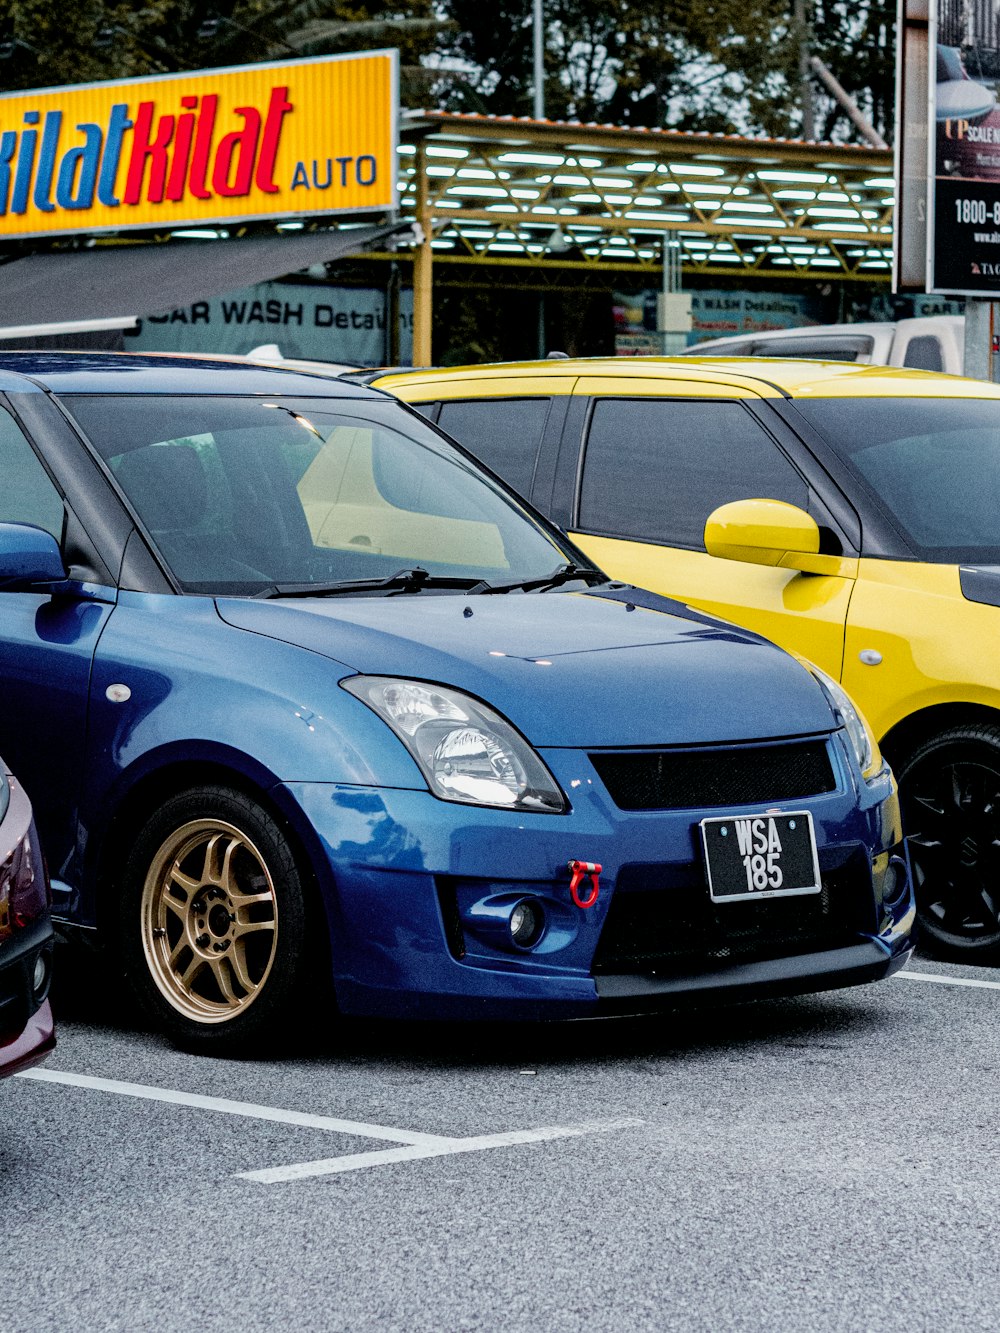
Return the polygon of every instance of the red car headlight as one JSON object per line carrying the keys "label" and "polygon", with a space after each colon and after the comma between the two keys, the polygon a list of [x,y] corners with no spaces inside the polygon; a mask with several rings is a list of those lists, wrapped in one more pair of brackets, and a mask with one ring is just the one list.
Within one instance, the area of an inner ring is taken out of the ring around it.
{"label": "red car headlight", "polygon": [[26,926],[44,914],[49,905],[49,893],[44,864],[32,826],[0,865],[0,940]]}

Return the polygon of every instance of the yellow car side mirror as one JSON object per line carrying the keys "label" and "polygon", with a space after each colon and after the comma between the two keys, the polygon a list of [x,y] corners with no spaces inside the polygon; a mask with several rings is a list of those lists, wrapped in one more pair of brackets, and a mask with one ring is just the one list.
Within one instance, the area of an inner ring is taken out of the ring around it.
{"label": "yellow car side mirror", "polygon": [[710,556],[813,573],[833,573],[841,565],[838,558],[819,554],[820,532],[816,521],[804,511],[789,503],[771,499],[749,499],[729,503],[719,507],[708,518],[705,529],[705,546]]}

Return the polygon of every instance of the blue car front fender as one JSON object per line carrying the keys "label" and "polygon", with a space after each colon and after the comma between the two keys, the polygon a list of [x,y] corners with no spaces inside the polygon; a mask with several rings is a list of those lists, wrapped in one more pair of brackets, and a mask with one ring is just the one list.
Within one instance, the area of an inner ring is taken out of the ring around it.
{"label": "blue car front fender", "polygon": [[288,782],[330,782],[426,791],[426,784],[405,747],[372,711],[338,686],[351,671],[341,663],[302,648],[231,627],[218,617],[211,599],[123,594],[101,637],[93,663],[87,745],[77,844],[68,864],[53,871],[81,894],[80,917],[90,922],[94,914],[93,878],[100,862],[103,841],[117,811],[139,784],[168,769],[223,768],[263,791]]}

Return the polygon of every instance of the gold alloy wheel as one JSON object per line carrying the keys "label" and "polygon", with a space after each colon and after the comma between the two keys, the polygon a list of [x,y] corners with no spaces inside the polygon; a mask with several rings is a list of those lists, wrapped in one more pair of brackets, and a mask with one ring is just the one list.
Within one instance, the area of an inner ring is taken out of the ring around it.
{"label": "gold alloy wheel", "polygon": [[247,836],[236,827],[220,819],[200,819],[186,823],[170,834],[158,850],[145,877],[141,903],[142,945],[149,970],[159,990],[177,1012],[204,1025],[227,1022],[245,1010],[260,993],[274,963],[278,934],[278,910],[273,881],[261,854]]}

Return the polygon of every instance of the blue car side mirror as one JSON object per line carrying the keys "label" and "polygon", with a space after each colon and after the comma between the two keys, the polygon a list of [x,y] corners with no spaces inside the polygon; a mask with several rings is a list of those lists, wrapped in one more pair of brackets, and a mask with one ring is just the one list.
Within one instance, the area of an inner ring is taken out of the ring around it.
{"label": "blue car side mirror", "polygon": [[41,528],[26,524],[0,522],[0,590],[13,591],[39,585],[63,583],[68,576],[57,542],[51,534]]}

